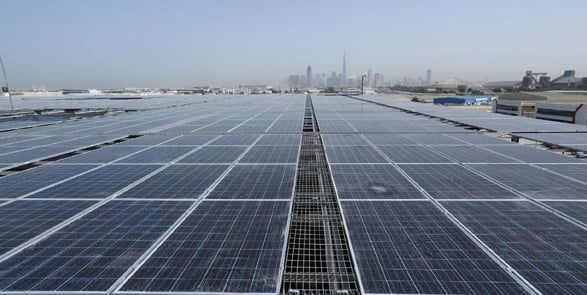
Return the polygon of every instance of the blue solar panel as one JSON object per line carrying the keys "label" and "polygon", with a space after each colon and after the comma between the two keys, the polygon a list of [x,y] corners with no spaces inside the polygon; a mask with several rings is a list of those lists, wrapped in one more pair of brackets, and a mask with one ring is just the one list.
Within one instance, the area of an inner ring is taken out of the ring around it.
{"label": "blue solar panel", "polygon": [[479,147],[475,146],[432,146],[431,149],[449,157],[453,160],[457,162],[464,163],[519,163],[519,161],[503,155],[485,150]]}
{"label": "blue solar panel", "polygon": [[225,135],[217,139],[210,143],[212,145],[250,145],[254,143],[255,141],[259,136],[260,135],[246,134],[248,135],[233,134],[235,135],[231,134],[229,135]]}
{"label": "blue solar panel", "polygon": [[572,224],[526,201],[517,202],[444,202],[443,205],[471,230],[478,237],[539,290],[544,294],[587,294],[587,267],[584,263],[587,251],[587,231]]}
{"label": "blue solar panel", "polygon": [[0,196],[3,198],[15,198],[42,188],[97,167],[98,166],[86,165],[43,165],[43,166],[2,177],[0,177]]}
{"label": "blue solar panel", "polygon": [[109,165],[93,171],[34,194],[29,198],[104,198],[131,184],[162,166],[154,165]]}
{"label": "blue solar panel", "polygon": [[341,202],[363,287],[366,293],[425,294],[504,294],[523,293],[522,289],[513,279],[470,240],[439,210],[427,201],[395,202]]}
{"label": "blue solar panel", "polygon": [[587,162],[584,163],[575,165],[576,164],[550,164],[538,165],[541,167],[549,170],[580,181],[587,183]]}
{"label": "blue solar panel", "polygon": [[97,202],[93,201],[58,201],[36,200],[22,200],[10,203],[0,207],[0,255],[29,240],[80,212]]}
{"label": "blue solar panel", "polygon": [[196,209],[153,255],[141,267],[122,288],[122,291],[171,292],[200,292],[277,293],[278,274],[284,245],[284,233],[286,226],[290,203],[261,201],[231,202],[222,201],[212,202],[204,201]]}
{"label": "blue solar panel", "polygon": [[521,197],[506,189],[501,187],[481,176],[477,175],[458,165],[449,164],[445,165],[399,165],[404,171],[433,197],[439,199],[517,199]]}
{"label": "blue solar panel", "polygon": [[469,164],[470,167],[487,175],[508,186],[537,199],[556,199],[560,200],[565,199],[587,199],[587,185],[573,181],[537,168],[528,165],[504,164],[488,165],[478,164]]}
{"label": "blue solar panel", "polygon": [[324,144],[328,146],[329,145],[370,145],[360,134],[323,134],[322,137]]}
{"label": "blue solar panel", "polygon": [[160,198],[164,199],[183,198],[189,198],[196,199],[229,167],[226,165],[174,165],[167,168],[122,194],[119,198]]}
{"label": "blue solar panel", "polygon": [[247,153],[238,163],[296,163],[298,159],[298,154],[299,146],[253,146]]}
{"label": "blue solar panel", "polygon": [[133,155],[117,161],[117,163],[168,163],[176,159],[181,156],[186,154],[192,151],[195,147],[185,146],[159,146],[134,154]]}
{"label": "blue solar panel", "polygon": [[195,146],[202,145],[218,137],[217,135],[211,135],[202,134],[198,135],[184,135],[178,138],[172,140],[165,143],[165,145],[182,145]]}
{"label": "blue solar panel", "polygon": [[328,159],[329,163],[387,163],[387,160],[376,151],[373,147],[369,146],[326,146],[326,152]]}
{"label": "blue solar panel", "polygon": [[543,203],[583,223],[587,223],[587,202],[581,201],[548,201]]}
{"label": "blue solar panel", "polygon": [[295,146],[299,146],[301,141],[301,135],[263,135],[261,138],[257,143],[258,146],[263,145],[276,146],[274,145],[281,146],[286,146],[290,145]]}
{"label": "blue solar panel", "polygon": [[524,162],[531,163],[584,163],[583,161],[578,159],[564,156],[551,151],[547,151],[538,149],[533,147],[519,145],[503,146],[499,146],[494,146],[486,146],[486,148],[504,155],[512,157]]}
{"label": "blue solar panel", "polygon": [[237,165],[231,170],[210,194],[206,199],[292,199],[295,177],[295,165]]}
{"label": "blue solar panel", "polygon": [[0,263],[2,278],[0,282],[0,291],[105,291],[151,246],[154,241],[160,237],[192,203],[186,202],[155,202],[111,201],[31,247]]}
{"label": "blue solar panel", "polygon": [[72,157],[65,158],[59,161],[59,163],[107,163],[136,152],[146,147],[142,146],[108,146],[96,150],[92,150]]}
{"label": "blue solar panel", "polygon": [[374,144],[379,146],[384,145],[413,145],[418,143],[405,137],[399,134],[368,134],[366,135],[365,135],[369,141]]}
{"label": "blue solar panel", "polygon": [[434,152],[427,147],[419,146],[379,146],[378,148],[388,157],[395,163],[450,163],[453,162],[444,156]]}
{"label": "blue solar panel", "polygon": [[391,165],[331,165],[331,169],[337,192],[339,198],[344,199],[416,199],[424,197],[412,184]]}
{"label": "blue solar panel", "polygon": [[217,164],[226,163],[232,163],[248,148],[243,146],[206,146],[180,160],[179,163],[219,163]]}

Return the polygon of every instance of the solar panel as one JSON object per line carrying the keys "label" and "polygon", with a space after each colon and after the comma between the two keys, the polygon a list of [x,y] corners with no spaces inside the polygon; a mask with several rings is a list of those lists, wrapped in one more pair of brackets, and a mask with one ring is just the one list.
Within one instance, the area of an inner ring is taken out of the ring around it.
{"label": "solar panel", "polygon": [[494,152],[488,151],[476,146],[432,146],[431,149],[439,152],[449,157],[457,162],[464,163],[519,163],[519,161]]}
{"label": "solar panel", "polygon": [[340,199],[416,199],[424,197],[412,184],[391,165],[331,165],[331,169],[336,188],[337,194]]}
{"label": "solar panel", "polygon": [[177,135],[143,135],[143,136],[135,138],[131,138],[123,142],[116,144],[119,145],[144,145],[149,146],[159,144],[169,140],[173,138],[177,137]]}
{"label": "solar panel", "polygon": [[506,185],[519,191],[535,199],[555,199],[559,200],[568,199],[584,199],[587,194],[587,186],[583,184],[564,178],[532,166],[511,164],[485,165],[470,164],[470,167],[487,175]]}
{"label": "solar panel", "polygon": [[0,263],[2,278],[0,282],[0,290],[5,291],[105,291],[155,242],[191,204],[187,202],[157,202],[111,201],[95,210],[36,244]]}
{"label": "solar panel", "polygon": [[574,179],[587,183],[587,163],[580,164],[549,164],[537,165],[543,168],[547,169]]}
{"label": "solar panel", "polygon": [[0,155],[0,163],[17,164],[26,163],[40,160],[68,152],[73,151],[72,147],[62,147],[46,146],[44,147],[37,147],[19,151],[7,154]]}
{"label": "solar panel", "polygon": [[445,157],[439,154],[434,152],[428,148],[421,146],[379,146],[378,148],[388,157],[395,163],[451,163],[452,161]]}
{"label": "solar panel", "polygon": [[387,145],[413,145],[418,143],[405,137],[399,134],[368,134],[364,136],[366,136],[368,140],[369,140],[374,144],[378,146]]}
{"label": "solar panel", "polygon": [[163,198],[161,199],[189,198],[196,199],[229,167],[226,165],[172,165],[122,194],[117,198]]}
{"label": "solar panel", "polygon": [[574,158],[566,157],[561,154],[556,153],[551,151],[546,151],[531,147],[527,146],[517,145],[512,145],[510,146],[486,146],[486,148],[491,150],[517,159],[524,162],[531,163],[582,163],[582,161],[578,159]]}
{"label": "solar panel", "polygon": [[387,163],[387,160],[378,153],[373,147],[369,146],[326,146],[326,152],[328,159],[329,163]]}
{"label": "solar panel", "polygon": [[92,165],[44,165],[39,167],[2,177],[0,177],[0,195],[3,198],[15,198],[42,188],[97,167]]}
{"label": "solar panel", "polygon": [[19,200],[0,207],[0,256],[13,248],[29,240],[80,212],[96,203],[95,201],[73,201],[75,200],[63,201],[31,200]]}
{"label": "solar panel", "polygon": [[208,195],[207,199],[290,199],[292,196],[295,177],[295,165],[237,165],[227,174],[213,191]]}
{"label": "solar panel", "polygon": [[526,201],[517,202],[444,202],[443,205],[471,230],[478,237],[490,247],[541,292],[545,294],[583,294],[587,292],[587,286],[584,281],[587,273],[587,266],[583,263],[587,249],[587,232],[583,229],[576,226]]}
{"label": "solar panel", "polygon": [[104,198],[131,184],[162,166],[156,165],[109,165],[98,169],[42,191],[36,193],[28,198]]}
{"label": "solar panel", "polygon": [[187,153],[191,152],[195,148],[190,146],[158,146],[140,152],[116,161],[118,163],[168,163]]}
{"label": "solar panel", "polygon": [[324,144],[328,146],[339,145],[362,145],[366,146],[370,144],[359,134],[323,134],[322,137]]}
{"label": "solar panel", "polygon": [[253,146],[247,153],[238,163],[296,163],[298,158],[298,154],[299,146]]}
{"label": "solar panel", "polygon": [[363,287],[366,293],[425,294],[476,294],[480,293],[497,294],[523,293],[522,289],[513,279],[470,240],[439,210],[427,201],[398,202],[361,202],[341,202]]}
{"label": "solar panel", "polygon": [[236,134],[234,135],[225,135],[215,140],[211,143],[209,144],[214,145],[250,145],[254,143],[260,135],[254,135],[250,134],[242,135]]}
{"label": "solar panel", "polygon": [[204,146],[204,147],[187,156],[179,161],[179,163],[232,163],[248,148],[243,146]]}
{"label": "solar panel", "polygon": [[170,292],[208,292],[277,293],[278,273],[284,247],[283,233],[286,228],[290,202],[248,201],[204,201],[195,210],[124,285],[121,291]]}
{"label": "solar panel", "polygon": [[164,143],[166,145],[180,145],[195,146],[202,145],[218,137],[217,135],[212,135],[201,134],[197,135],[182,135],[182,136],[169,141]]}
{"label": "solar panel", "polygon": [[547,201],[543,203],[561,212],[584,223],[587,223],[587,202],[581,201]]}
{"label": "solar panel", "polygon": [[71,157],[69,157],[59,160],[59,163],[107,163],[136,152],[146,148],[143,146],[107,146],[99,149],[90,151]]}
{"label": "solar panel", "polygon": [[439,199],[518,199],[520,197],[508,190],[499,186],[483,177],[475,174],[459,165],[448,164],[446,165],[399,165],[404,171],[433,197]]}
{"label": "solar panel", "polygon": [[471,144],[483,145],[498,144],[507,144],[514,145],[509,139],[503,139],[482,134],[468,133],[456,133],[448,135],[447,136],[458,139]]}
{"label": "solar panel", "polygon": [[432,144],[436,145],[441,144],[462,144],[462,142],[448,136],[446,136],[442,134],[404,134],[405,137],[416,142],[424,144]]}
{"label": "solar panel", "polygon": [[267,134],[262,136],[259,140],[256,145],[258,146],[262,145],[277,146],[286,146],[290,145],[295,146],[299,146],[301,141],[301,135],[273,135],[269,134],[268,136]]}

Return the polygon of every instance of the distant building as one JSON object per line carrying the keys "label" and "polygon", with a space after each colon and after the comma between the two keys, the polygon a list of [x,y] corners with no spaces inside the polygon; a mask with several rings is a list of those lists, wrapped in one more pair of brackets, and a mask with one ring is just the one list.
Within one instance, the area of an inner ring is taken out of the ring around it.
{"label": "distant building", "polygon": [[307,78],[306,85],[308,87],[312,87],[312,76],[313,78],[312,71],[312,67],[309,65],[308,64],[306,71],[306,80]]}
{"label": "distant building", "polygon": [[432,85],[432,74],[430,69],[428,69],[426,73],[426,86],[428,86]]}
{"label": "distant building", "polygon": [[437,82],[431,86],[436,89],[440,92],[464,92],[478,90],[483,89],[482,85],[478,83],[465,80],[457,78],[450,79],[438,82]]}
{"label": "distant building", "polygon": [[343,55],[342,73],[342,76],[340,80],[340,86],[345,87],[347,86],[347,79],[346,62],[346,51]]}
{"label": "distant building", "polygon": [[562,75],[554,79],[550,82],[550,87],[553,88],[575,88],[580,87],[584,85],[587,85],[587,78],[580,78],[575,76],[575,70],[566,70]]}
{"label": "distant building", "polygon": [[487,105],[491,104],[494,99],[494,96],[454,96],[452,97],[441,97],[433,99],[434,104],[451,105]]}
{"label": "distant building", "polygon": [[373,71],[370,69],[369,68],[367,75],[367,81],[366,86],[372,88],[374,85],[374,80]]}

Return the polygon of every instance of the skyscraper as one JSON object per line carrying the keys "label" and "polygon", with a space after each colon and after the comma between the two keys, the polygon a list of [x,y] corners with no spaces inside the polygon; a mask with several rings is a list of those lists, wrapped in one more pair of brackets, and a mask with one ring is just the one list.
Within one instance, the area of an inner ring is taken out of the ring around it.
{"label": "skyscraper", "polygon": [[374,84],[373,70],[369,69],[367,75],[367,82],[366,84],[367,86],[372,88]]}
{"label": "skyscraper", "polygon": [[432,85],[432,80],[431,71],[429,68],[426,73],[426,86],[428,86]]}
{"label": "skyscraper", "polygon": [[312,69],[310,65],[307,66],[306,75],[306,86],[308,87],[312,87]]}
{"label": "skyscraper", "polygon": [[343,56],[342,73],[341,86],[346,87],[347,85],[347,80],[346,63],[346,51],[345,53],[344,51]]}

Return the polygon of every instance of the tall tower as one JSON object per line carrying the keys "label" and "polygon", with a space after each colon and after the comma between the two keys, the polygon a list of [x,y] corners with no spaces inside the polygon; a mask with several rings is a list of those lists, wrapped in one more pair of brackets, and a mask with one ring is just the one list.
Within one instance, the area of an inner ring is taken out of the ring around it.
{"label": "tall tower", "polygon": [[428,86],[432,85],[432,76],[431,71],[429,68],[426,73],[426,86]]}
{"label": "tall tower", "polygon": [[370,68],[368,71],[367,78],[367,86],[372,88],[374,84],[374,81],[373,72]]}
{"label": "tall tower", "polygon": [[342,73],[342,77],[341,86],[346,87],[347,85],[347,79],[346,62],[346,52],[344,52],[343,55]]}
{"label": "tall tower", "polygon": [[312,69],[310,65],[307,66],[306,75],[306,79],[307,81],[306,86],[308,87],[312,87]]}

